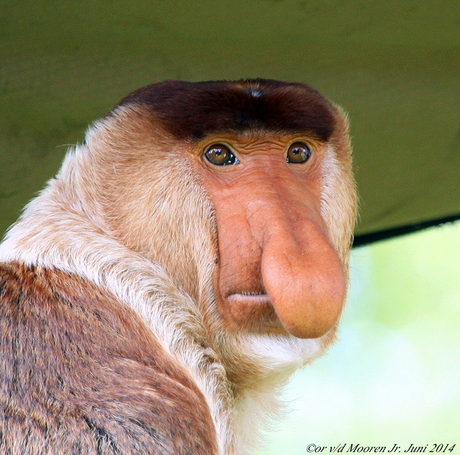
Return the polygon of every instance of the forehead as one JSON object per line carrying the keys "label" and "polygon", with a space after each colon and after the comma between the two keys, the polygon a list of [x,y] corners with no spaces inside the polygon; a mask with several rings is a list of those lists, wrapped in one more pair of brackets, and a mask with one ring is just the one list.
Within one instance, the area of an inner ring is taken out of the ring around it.
{"label": "forehead", "polygon": [[325,142],[329,139],[333,132],[335,124],[335,107],[315,90],[304,84],[292,84],[269,80],[257,79],[242,81],[215,81],[196,83],[180,81],[168,81],[143,87],[124,98],[117,106],[140,105],[147,109],[163,128],[178,139],[200,140],[207,136],[221,134],[244,135],[251,131],[264,131],[265,133],[304,134]]}

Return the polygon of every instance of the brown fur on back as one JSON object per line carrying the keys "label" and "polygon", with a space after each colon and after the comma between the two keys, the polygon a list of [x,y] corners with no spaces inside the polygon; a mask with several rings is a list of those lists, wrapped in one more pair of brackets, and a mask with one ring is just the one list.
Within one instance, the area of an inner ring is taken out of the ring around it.
{"label": "brown fur on back", "polygon": [[0,264],[0,415],[0,453],[15,455],[28,453],[77,454],[158,454],[209,455],[216,452],[215,432],[206,402],[186,372],[169,356],[135,313],[118,302],[113,296],[81,278],[39,266],[29,267],[16,263]]}

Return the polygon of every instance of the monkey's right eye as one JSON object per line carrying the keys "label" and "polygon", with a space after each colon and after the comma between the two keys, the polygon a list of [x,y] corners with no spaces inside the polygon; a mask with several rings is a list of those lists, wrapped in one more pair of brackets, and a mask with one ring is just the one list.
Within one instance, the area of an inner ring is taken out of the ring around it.
{"label": "monkey's right eye", "polygon": [[222,166],[236,164],[240,163],[239,162],[238,158],[232,153],[229,147],[224,144],[214,144],[207,147],[205,151],[204,155],[209,162],[215,165]]}

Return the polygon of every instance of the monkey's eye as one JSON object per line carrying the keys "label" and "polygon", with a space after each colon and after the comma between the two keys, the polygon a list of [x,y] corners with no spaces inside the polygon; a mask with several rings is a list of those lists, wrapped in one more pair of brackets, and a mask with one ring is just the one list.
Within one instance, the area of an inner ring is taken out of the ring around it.
{"label": "monkey's eye", "polygon": [[286,161],[289,163],[303,163],[307,161],[311,156],[312,152],[308,145],[302,142],[296,142],[291,144],[287,152]]}
{"label": "monkey's eye", "polygon": [[227,145],[221,144],[214,144],[207,147],[205,151],[204,155],[209,162],[215,165],[222,166],[236,164],[240,163],[235,155],[231,151]]}

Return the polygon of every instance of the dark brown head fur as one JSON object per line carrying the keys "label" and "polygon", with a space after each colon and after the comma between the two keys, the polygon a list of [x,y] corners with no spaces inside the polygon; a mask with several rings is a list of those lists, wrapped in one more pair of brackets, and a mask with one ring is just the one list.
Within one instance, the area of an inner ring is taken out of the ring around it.
{"label": "dark brown head fur", "polygon": [[238,133],[257,129],[276,132],[304,132],[325,142],[329,139],[334,129],[334,107],[315,90],[307,85],[298,83],[288,83],[263,79],[236,81],[211,81],[203,82],[167,81],[149,85],[133,92],[122,100],[117,106],[133,104],[146,106],[166,130],[179,139],[193,138],[200,139],[210,134],[221,133]]}

